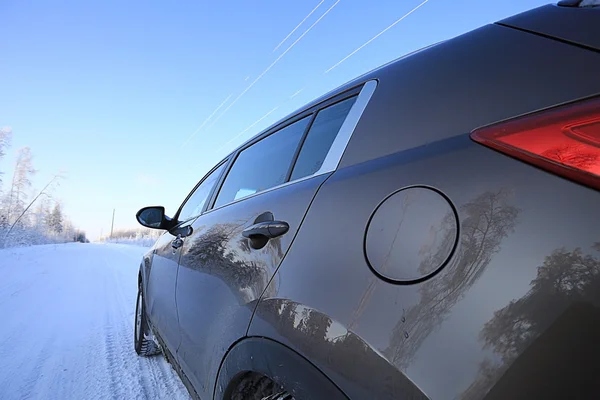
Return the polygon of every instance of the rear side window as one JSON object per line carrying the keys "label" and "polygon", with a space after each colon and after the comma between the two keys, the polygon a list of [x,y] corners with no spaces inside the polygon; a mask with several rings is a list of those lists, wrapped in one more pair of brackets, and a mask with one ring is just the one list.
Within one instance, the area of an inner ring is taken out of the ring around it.
{"label": "rear side window", "polygon": [[270,135],[242,151],[236,159],[223,184],[213,207],[218,207],[238,199],[252,194],[284,183],[300,141],[311,118],[306,117]]}
{"label": "rear side window", "polygon": [[319,170],[325,159],[341,127],[357,97],[354,96],[321,110],[317,115],[309,131],[292,172],[291,180],[293,180],[312,175]]}

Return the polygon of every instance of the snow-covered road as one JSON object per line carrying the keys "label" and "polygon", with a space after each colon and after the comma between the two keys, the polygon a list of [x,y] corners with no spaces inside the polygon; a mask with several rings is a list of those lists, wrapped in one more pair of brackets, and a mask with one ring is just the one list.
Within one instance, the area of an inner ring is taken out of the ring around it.
{"label": "snow-covered road", "polygon": [[0,250],[0,399],[185,399],[189,399],[187,392],[176,374],[162,356],[147,358],[138,357],[132,347],[137,275],[140,259],[146,249],[132,246],[76,243]]}

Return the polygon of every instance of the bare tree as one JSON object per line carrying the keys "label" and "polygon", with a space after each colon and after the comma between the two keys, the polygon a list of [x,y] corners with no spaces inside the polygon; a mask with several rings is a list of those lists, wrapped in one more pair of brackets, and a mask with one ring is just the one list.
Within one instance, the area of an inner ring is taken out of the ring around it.
{"label": "bare tree", "polygon": [[21,214],[25,207],[25,202],[27,198],[27,192],[31,187],[31,176],[37,171],[33,168],[32,161],[32,155],[29,147],[24,147],[18,150],[17,159],[10,190],[6,204],[5,219],[8,224],[15,222],[13,216]]}
{"label": "bare tree", "polygon": [[[600,303],[600,258],[592,252],[585,251],[580,248],[569,249],[562,247],[554,250],[537,269],[537,277],[530,282],[530,290],[521,298],[513,300],[503,308],[496,311],[491,319],[484,326],[480,333],[480,338],[483,342],[484,348],[494,350],[496,362],[487,359],[483,361],[477,378],[460,397],[466,400],[483,398],[498,381],[519,358],[525,358],[529,349],[535,347],[536,342],[545,334],[557,329],[560,321],[568,319],[567,315],[575,309],[581,310],[581,305],[593,305],[597,308]],[[581,339],[581,335],[577,332],[578,326],[570,325],[568,330]],[[593,325],[592,321],[582,318],[578,321],[586,321],[584,330]],[[600,242],[596,242],[591,248],[600,251]],[[561,359],[561,364],[570,365],[566,359]],[[553,351],[558,352],[556,345],[553,341]],[[591,348],[586,348],[586,352],[593,354]],[[578,360],[582,365],[586,365],[584,360]],[[575,353],[575,346],[568,350]],[[549,382],[546,387],[551,387]],[[535,398],[547,398],[544,396]]]}
{"label": "bare tree", "polygon": [[23,210],[18,216],[9,228],[7,232],[4,237],[3,244],[2,242],[2,247],[6,246],[9,235],[17,224],[38,199],[42,196],[48,196],[48,193],[53,186],[57,183],[58,179],[62,177],[60,174],[58,174],[53,176],[53,177],[44,187],[32,200]]}
{"label": "bare tree", "polygon": [[[500,251],[502,240],[512,233],[518,221],[519,209],[512,204],[514,194],[509,190],[504,189],[494,192],[485,192],[460,207],[462,218],[460,239],[461,243],[453,259],[440,274],[422,284],[419,290],[421,298],[418,304],[406,310],[404,318],[396,324],[391,338],[390,345],[384,352],[396,365],[405,368],[410,363],[423,342],[445,319],[452,308],[485,271],[494,254]],[[424,260],[420,268],[423,273],[431,269],[431,265],[440,265],[447,253],[446,246],[442,246],[439,250],[433,252],[424,249]],[[441,225],[448,223],[446,218]],[[442,229],[443,233],[451,230]],[[443,238],[445,243],[449,238]]]}
{"label": "bare tree", "polygon": [[32,213],[31,223],[33,228],[42,232],[46,226],[46,221],[50,212],[50,205],[49,201],[51,196],[42,196],[36,201],[37,205]]}
{"label": "bare tree", "polygon": [[49,229],[54,233],[59,234],[63,232],[65,227],[65,223],[61,207],[59,203],[55,203],[54,207],[48,216],[46,222]]}
{"label": "bare tree", "polygon": [[575,167],[586,170],[596,164],[599,156],[595,153],[588,151],[584,145],[578,145],[568,145],[549,149],[543,153],[543,156],[555,160],[562,164]]}
{"label": "bare tree", "polygon": [[[53,176],[43,189],[36,194],[32,189],[31,177],[37,172],[33,167],[30,147],[24,147],[18,150],[12,181],[6,190],[2,192],[2,172],[0,172],[0,248],[7,246],[12,233],[11,245],[24,245],[39,244],[51,242],[75,240],[85,241],[85,233],[78,231],[62,213],[60,209],[54,215],[58,217],[59,223],[55,225],[54,234],[50,235],[47,224],[50,208],[48,201],[53,188],[58,184],[58,180],[63,177],[62,173]],[[13,131],[8,127],[0,127],[0,161],[6,153],[6,149],[10,146]],[[33,205],[39,203],[34,212]],[[29,200],[33,195],[33,200]]]}
{"label": "bare tree", "polygon": [[[8,127],[2,127],[4,128],[0,128],[0,160],[2,159],[5,154],[5,151],[7,147],[9,147],[12,135],[12,130]],[[2,182],[2,172],[0,172],[0,185]]]}

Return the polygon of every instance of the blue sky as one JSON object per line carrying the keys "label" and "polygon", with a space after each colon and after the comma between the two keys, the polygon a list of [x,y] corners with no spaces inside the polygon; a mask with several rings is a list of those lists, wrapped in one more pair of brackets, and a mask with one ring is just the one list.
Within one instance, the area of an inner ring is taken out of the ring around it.
{"label": "blue sky", "polygon": [[[74,223],[93,237],[109,230],[112,210],[116,209],[115,228],[136,227],[135,212],[144,205],[161,204],[172,214],[197,181],[230,150],[288,113],[352,78],[415,49],[443,40],[548,2],[534,0],[488,1],[462,0],[431,0],[328,73],[324,72],[424,1],[423,0],[381,1],[335,0],[252,0],[167,2],[117,1],[88,2],[3,0],[0,4],[0,55],[0,125],[13,128],[13,146],[0,165],[0,170],[11,177],[16,149],[30,145],[38,171],[33,184],[38,189],[56,172],[66,170],[66,177],[54,194]],[[276,51],[272,51],[314,8],[318,7]]]}

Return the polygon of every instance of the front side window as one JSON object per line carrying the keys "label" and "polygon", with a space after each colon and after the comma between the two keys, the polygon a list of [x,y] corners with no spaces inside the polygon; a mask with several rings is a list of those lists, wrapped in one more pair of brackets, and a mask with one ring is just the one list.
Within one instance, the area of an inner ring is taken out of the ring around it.
{"label": "front side window", "polygon": [[205,178],[186,201],[182,207],[178,217],[178,220],[183,222],[199,215],[202,211],[210,195],[211,191],[221,174],[226,163],[224,162]]}
{"label": "front side window", "polygon": [[325,108],[318,113],[308,133],[297,160],[292,173],[291,180],[295,180],[303,177],[312,175],[319,170],[325,159],[338,133],[350,110],[357,98],[358,97],[354,96]]}
{"label": "front side window", "polygon": [[225,180],[217,197],[214,207],[218,207],[243,197],[280,185],[286,181],[287,175],[296,151],[311,117],[306,117],[266,137],[240,152]]}

